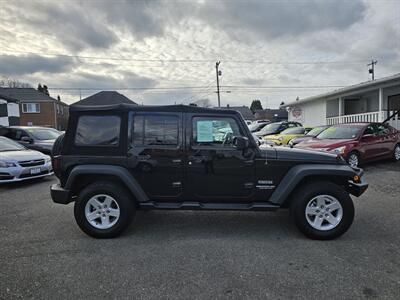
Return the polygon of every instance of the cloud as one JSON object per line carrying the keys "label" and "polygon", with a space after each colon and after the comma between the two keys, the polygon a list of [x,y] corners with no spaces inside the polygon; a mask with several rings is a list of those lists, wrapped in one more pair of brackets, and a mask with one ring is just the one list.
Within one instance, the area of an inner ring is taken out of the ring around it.
{"label": "cloud", "polygon": [[220,30],[225,31],[233,38],[240,40],[248,40],[249,36],[254,36],[258,38],[262,38],[266,40],[288,36],[295,36],[310,32],[320,31],[328,28],[336,30],[343,30],[362,19],[364,15],[366,7],[363,1],[359,0],[347,1],[348,0],[326,1],[319,1],[315,0],[305,1],[256,1],[224,1],[206,2],[201,9],[200,17],[208,23],[218,26]]}
{"label": "cloud", "polygon": [[24,2],[24,9],[19,6],[20,2],[16,1],[7,5],[3,8],[6,13],[9,22],[14,22],[14,25],[22,31],[31,32],[35,32],[38,39],[51,38],[59,42],[59,46],[64,46],[70,50],[79,51],[89,47],[91,48],[104,49],[108,48],[119,41],[117,35],[105,23],[101,15],[97,15],[76,5],[72,5],[68,2],[61,2],[61,4],[40,2]]}
{"label": "cloud", "polygon": [[37,55],[0,55],[0,73],[2,74],[15,76],[40,72],[49,73],[54,73],[65,72],[71,69],[74,63],[72,58],[63,57],[49,58]]}

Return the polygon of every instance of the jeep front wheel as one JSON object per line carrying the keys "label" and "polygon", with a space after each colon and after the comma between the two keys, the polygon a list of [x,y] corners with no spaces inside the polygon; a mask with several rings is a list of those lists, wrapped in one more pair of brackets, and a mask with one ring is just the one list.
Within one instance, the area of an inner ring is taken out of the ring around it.
{"label": "jeep front wheel", "polygon": [[317,182],[319,183],[308,184],[300,189],[295,195],[292,200],[291,211],[295,222],[300,231],[310,238],[315,239],[324,240],[333,239],[343,234],[348,230],[352,223],[354,218],[354,206],[351,197],[339,186],[335,184],[327,182]]}
{"label": "jeep front wheel", "polygon": [[128,192],[122,185],[106,182],[95,182],[83,189],[80,193],[74,207],[74,215],[77,223],[82,230],[87,234],[96,238],[112,238],[118,236],[129,225],[133,218],[135,210],[135,205]]}

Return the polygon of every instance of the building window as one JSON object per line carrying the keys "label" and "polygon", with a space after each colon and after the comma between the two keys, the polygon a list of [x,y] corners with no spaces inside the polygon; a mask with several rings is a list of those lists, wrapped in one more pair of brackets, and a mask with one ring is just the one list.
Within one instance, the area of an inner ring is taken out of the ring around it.
{"label": "building window", "polygon": [[23,103],[22,106],[23,113],[40,113],[40,104],[36,103]]}

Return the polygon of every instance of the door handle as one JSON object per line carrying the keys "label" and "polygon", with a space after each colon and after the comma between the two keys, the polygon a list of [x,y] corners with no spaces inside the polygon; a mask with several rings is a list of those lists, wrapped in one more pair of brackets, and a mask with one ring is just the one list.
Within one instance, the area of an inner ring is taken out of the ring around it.
{"label": "door handle", "polygon": [[172,163],[177,164],[182,162],[182,160],[180,159],[174,159],[173,158]]}

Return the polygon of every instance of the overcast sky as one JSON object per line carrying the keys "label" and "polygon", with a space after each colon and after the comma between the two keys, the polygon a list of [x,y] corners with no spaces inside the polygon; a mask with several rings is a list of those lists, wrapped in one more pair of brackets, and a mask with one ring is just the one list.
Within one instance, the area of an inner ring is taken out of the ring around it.
{"label": "overcast sky", "polygon": [[[15,1],[0,2],[0,75],[25,81],[36,87],[39,82],[48,85],[52,96],[60,95],[63,101],[71,103],[98,91],[95,90],[61,90],[57,88],[90,88],[104,90],[117,90],[139,103],[154,104],[190,103],[203,99],[208,99],[217,106],[215,62],[219,59],[222,73],[220,80],[222,105],[249,105],[253,99],[260,99],[264,106],[277,107],[281,101],[288,102],[334,89],[334,87],[320,89],[300,88],[314,86],[344,86],[369,80],[367,63],[373,58],[379,60],[376,69],[376,78],[400,73],[400,1],[326,0],[290,1],[132,1]],[[148,90],[136,90],[132,88],[153,88]],[[189,90],[183,87],[196,87]]]}

